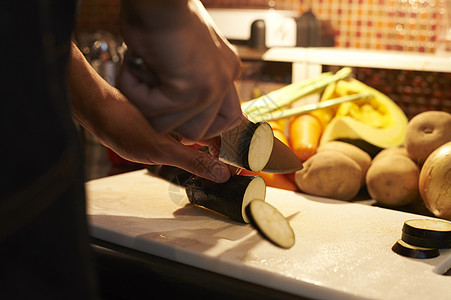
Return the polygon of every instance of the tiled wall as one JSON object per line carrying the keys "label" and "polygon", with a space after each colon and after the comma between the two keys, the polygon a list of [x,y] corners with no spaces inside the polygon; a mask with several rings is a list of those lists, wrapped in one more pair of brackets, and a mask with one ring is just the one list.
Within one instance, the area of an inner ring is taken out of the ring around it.
{"label": "tiled wall", "polygon": [[203,4],[207,7],[230,8],[244,8],[249,9],[247,8],[256,9],[266,8],[287,9],[292,9],[297,10],[300,5],[300,0],[201,0]]}
{"label": "tiled wall", "polygon": [[426,53],[433,53],[442,46],[449,47],[444,39],[447,22],[447,4],[450,0],[314,0],[304,0],[294,1],[290,0],[276,1],[250,0],[246,1],[230,0],[203,0],[204,4],[209,7],[256,8],[274,7],[278,9],[292,9],[301,12],[311,9],[316,16],[322,20],[330,21],[335,32],[336,46],[370,49],[397,50]]}
{"label": "tiled wall", "polygon": [[446,16],[446,1],[442,0],[318,0],[312,2],[312,8],[319,18],[330,20],[336,32],[336,46],[343,47],[394,50],[434,53],[441,43],[441,30],[444,29]]}
{"label": "tiled wall", "polygon": [[[442,48],[451,50],[450,43],[446,41],[448,14],[448,6],[451,6],[451,0],[314,0],[203,0],[205,7],[248,8],[263,8],[292,9],[301,12],[311,9],[317,18],[330,22],[335,33],[335,46],[369,49],[400,50],[412,52],[433,53]],[[115,35],[120,34],[117,19],[119,12],[120,0],[90,0],[81,2],[76,32],[90,32],[101,29],[105,29]]]}

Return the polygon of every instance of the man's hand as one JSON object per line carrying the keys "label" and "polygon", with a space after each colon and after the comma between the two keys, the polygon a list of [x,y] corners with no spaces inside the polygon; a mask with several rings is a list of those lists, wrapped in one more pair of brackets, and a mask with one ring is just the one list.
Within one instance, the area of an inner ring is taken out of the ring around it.
{"label": "man's hand", "polygon": [[125,42],[132,53],[141,58],[146,67],[154,74],[153,78],[141,76],[134,70],[125,65],[119,77],[119,88],[124,94],[145,116],[156,131],[162,133],[173,132],[193,141],[214,137],[238,124],[242,115],[237,91],[234,82],[240,69],[240,60],[227,41],[220,36],[214,28],[204,7],[196,0],[143,1],[139,0],[123,0],[121,26]]}
{"label": "man's hand", "polygon": [[[144,164],[165,164],[179,167],[197,175],[216,182],[224,182],[228,180],[233,170],[213,155],[189,147],[183,144],[181,138],[173,133],[159,133],[155,131],[139,110],[126,99],[124,95],[105,81],[92,69],[79,50],[73,44],[71,58],[69,62],[69,74],[68,78],[72,101],[74,117],[78,120],[80,124],[95,135],[98,140],[124,158],[131,161]],[[218,146],[214,144],[219,140],[214,139],[204,142],[205,145],[211,145],[213,153],[217,153]]]}

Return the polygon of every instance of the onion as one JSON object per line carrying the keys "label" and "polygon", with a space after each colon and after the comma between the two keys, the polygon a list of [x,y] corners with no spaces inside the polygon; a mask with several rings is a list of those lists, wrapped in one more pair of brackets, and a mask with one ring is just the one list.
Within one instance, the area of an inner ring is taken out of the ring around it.
{"label": "onion", "polygon": [[450,141],[436,149],[428,156],[421,170],[419,178],[419,188],[422,199],[429,211],[437,217],[449,220],[451,220],[451,141]]}

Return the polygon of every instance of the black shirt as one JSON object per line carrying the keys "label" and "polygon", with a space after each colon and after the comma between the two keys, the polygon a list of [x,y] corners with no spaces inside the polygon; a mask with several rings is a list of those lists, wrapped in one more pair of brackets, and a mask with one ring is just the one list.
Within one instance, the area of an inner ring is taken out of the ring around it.
{"label": "black shirt", "polygon": [[68,0],[16,0],[2,2],[0,13],[2,89],[0,114],[1,130],[0,164],[2,172],[0,207],[0,299],[94,299],[96,295],[96,286],[88,241],[84,196],[82,149],[77,130],[72,119],[66,80],[67,64],[70,48],[70,40],[74,24],[77,2]]}

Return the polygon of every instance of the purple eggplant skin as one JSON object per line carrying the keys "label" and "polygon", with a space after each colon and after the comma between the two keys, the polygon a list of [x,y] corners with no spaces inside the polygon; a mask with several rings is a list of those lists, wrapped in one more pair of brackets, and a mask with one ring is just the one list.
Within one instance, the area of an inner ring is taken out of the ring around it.
{"label": "purple eggplant skin", "polygon": [[[404,223],[402,230],[402,240],[409,244],[421,247],[440,248],[451,248],[451,231],[447,230],[435,230],[421,227],[416,227],[409,222],[414,222],[417,220],[409,220]],[[449,222],[438,220],[426,220],[432,223],[447,223]]]}
{"label": "purple eggplant skin", "polygon": [[[249,160],[250,159],[249,153],[252,141],[257,129],[261,126],[270,126],[264,122],[259,122],[255,123],[248,121],[240,123],[242,124],[222,134],[221,139],[221,146],[220,159],[230,164],[247,169],[248,170],[257,172],[261,170],[252,170]],[[259,138],[267,138],[263,136]],[[268,150],[269,152],[272,148]]]}
{"label": "purple eggplant skin", "polygon": [[416,248],[412,247],[412,248],[405,247],[400,241],[397,241],[392,247],[392,251],[398,254],[406,257],[418,259],[422,259],[433,258],[439,256],[439,250],[435,248]]}
{"label": "purple eggplant skin", "polygon": [[189,201],[193,204],[207,208],[226,216],[233,220],[243,223],[248,223],[243,206],[249,204],[244,202],[245,193],[249,185],[257,176],[233,175],[226,183],[216,183],[197,176],[190,179],[186,185],[186,191]]}
{"label": "purple eggplant skin", "polygon": [[402,235],[402,240],[409,244],[420,247],[433,248],[451,248],[451,240],[439,239],[432,237],[434,238],[423,238],[407,234],[407,233],[403,232]]}

